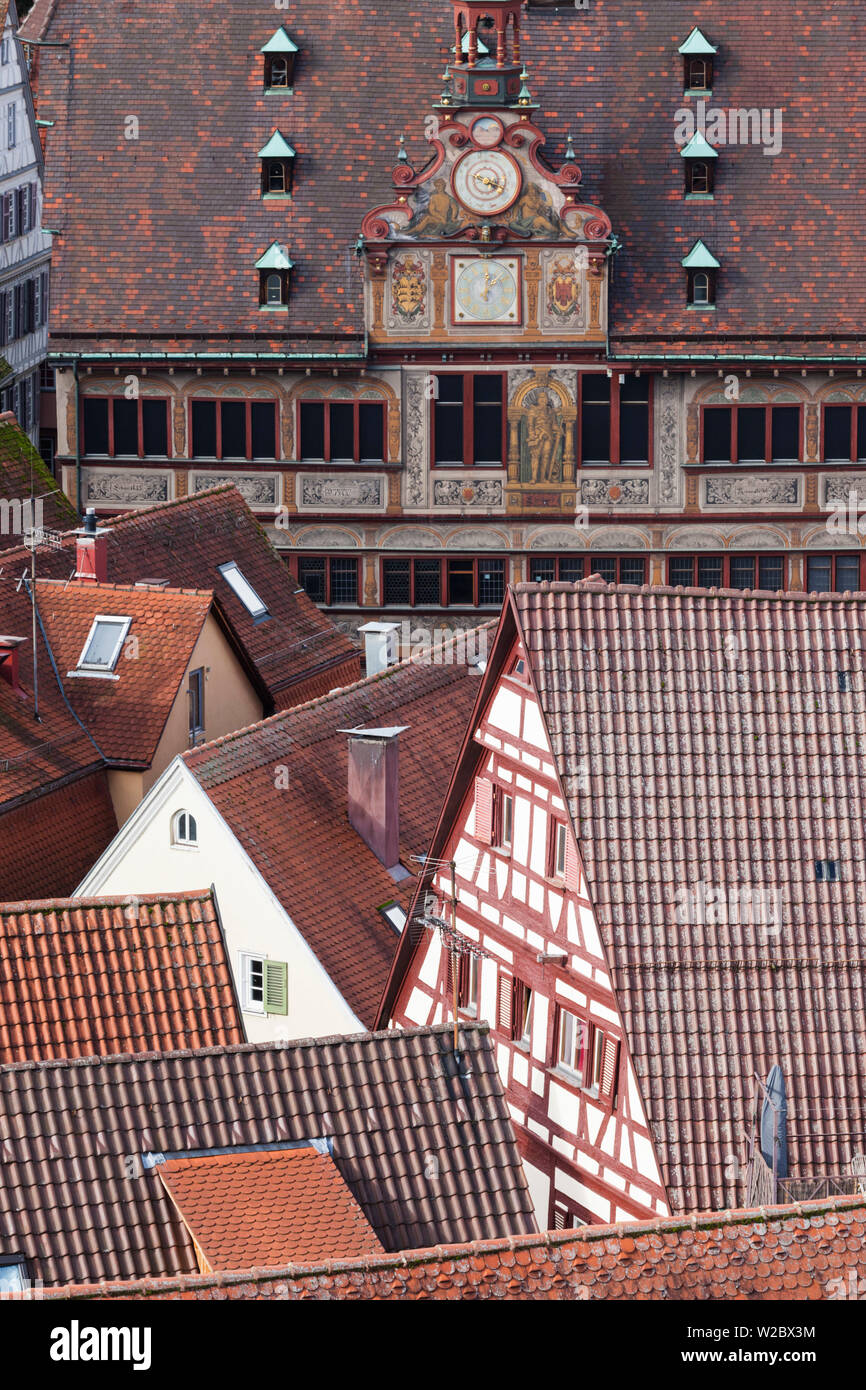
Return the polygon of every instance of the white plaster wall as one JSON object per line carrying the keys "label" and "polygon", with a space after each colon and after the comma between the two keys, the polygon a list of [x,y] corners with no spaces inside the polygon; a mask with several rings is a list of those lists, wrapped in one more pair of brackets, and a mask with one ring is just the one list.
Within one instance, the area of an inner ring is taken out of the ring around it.
{"label": "white plaster wall", "polygon": [[[292,1039],[364,1031],[364,1026],[354,1014],[189,771],[176,760],[77,890],[77,896],[87,896],[205,890],[213,883],[240,997],[240,952],[248,952],[288,963],[288,1017],[243,1012],[244,1025],[250,1042]],[[171,818],[180,809],[189,809],[197,820],[199,848],[194,850],[171,846]]]}

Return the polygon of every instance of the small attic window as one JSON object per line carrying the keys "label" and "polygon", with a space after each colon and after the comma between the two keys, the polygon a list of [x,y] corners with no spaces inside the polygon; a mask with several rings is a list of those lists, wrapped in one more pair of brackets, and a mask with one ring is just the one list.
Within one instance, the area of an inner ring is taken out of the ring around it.
{"label": "small attic window", "polygon": [[678,50],[684,60],[684,89],[686,93],[707,94],[712,91],[714,66],[714,59],[718,51],[696,27],[692,31],[684,43]]}
{"label": "small attic window", "polygon": [[293,91],[296,58],[299,50],[285,29],[282,25],[261,50],[264,58],[264,88],[266,92],[289,94]]}
{"label": "small attic window", "polygon": [[703,242],[699,240],[681,263],[687,272],[687,307],[706,310],[715,308],[716,298],[716,279],[720,264]]}
{"label": "small attic window", "polygon": [[261,161],[261,193],[264,198],[288,198],[291,194],[293,174],[293,163],[297,153],[277,129],[266,144],[258,153],[258,157]]}
{"label": "small attic window", "polygon": [[715,166],[718,156],[717,152],[707,141],[701,132],[697,132],[680,151],[685,171],[685,196],[692,198],[709,198],[713,197]]}
{"label": "small attic window", "polygon": [[131,618],[97,615],[94,619],[86,642],[78,661],[77,668],[78,673],[110,675],[114,670],[125,639],[131,625]]}
{"label": "small attic window", "polygon": [[243,574],[236,562],[229,562],[218,567],[220,573],[247,610],[255,619],[262,620],[270,616],[268,608]]}
{"label": "small attic window", "polygon": [[259,300],[260,308],[266,310],[286,310],[288,306],[290,287],[290,273],[293,267],[287,248],[274,242],[256,264],[259,275]]}
{"label": "small attic window", "polygon": [[815,866],[816,870],[816,881],[833,882],[839,881],[840,877],[840,864],[838,860],[823,860],[816,862]]}

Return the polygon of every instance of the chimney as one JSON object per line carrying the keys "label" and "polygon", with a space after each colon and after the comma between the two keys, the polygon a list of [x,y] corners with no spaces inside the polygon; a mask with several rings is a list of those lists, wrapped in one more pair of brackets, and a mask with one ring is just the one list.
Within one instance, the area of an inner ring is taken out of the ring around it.
{"label": "chimney", "polygon": [[408,726],[375,729],[345,729],[337,731],[349,735],[348,764],[348,815],[350,823],[377,857],[389,871],[397,870],[401,878],[407,876],[399,867],[399,778],[398,737]]}
{"label": "chimney", "polygon": [[0,678],[10,685],[15,693],[22,693],[19,683],[19,648],[27,639],[23,637],[0,635]]}
{"label": "chimney", "polygon": [[365,661],[366,673],[368,677],[375,675],[397,663],[400,657],[399,623],[371,622],[359,627],[358,631],[364,635],[365,645]]}
{"label": "chimney", "polygon": [[84,526],[75,532],[77,538],[75,578],[83,583],[102,584],[107,583],[107,529],[98,530],[95,508],[88,508],[85,517]]}

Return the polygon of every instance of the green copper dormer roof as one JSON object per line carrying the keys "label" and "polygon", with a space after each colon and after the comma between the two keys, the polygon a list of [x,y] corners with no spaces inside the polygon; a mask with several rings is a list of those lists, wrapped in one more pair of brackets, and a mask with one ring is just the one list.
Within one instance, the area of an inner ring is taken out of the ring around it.
{"label": "green copper dormer roof", "polygon": [[274,242],[256,263],[255,268],[261,270],[291,270],[294,264],[291,260],[287,246]]}
{"label": "green copper dormer roof", "polygon": [[715,159],[719,157],[717,152],[707,141],[702,132],[698,131],[694,135],[680,151],[681,157],[685,159]]}
{"label": "green copper dormer roof", "polygon": [[681,263],[684,268],[692,270],[720,269],[720,263],[709,250],[703,241],[699,239]]}
{"label": "green copper dormer roof", "polygon": [[265,54],[284,53],[297,54],[300,50],[282,25],[260,51]]}
{"label": "green copper dormer roof", "polygon": [[296,152],[293,148],[285,139],[279,130],[275,130],[270,139],[258,153],[258,158],[296,158]]}
{"label": "green copper dormer roof", "polygon": [[683,44],[679,47],[678,52],[685,56],[711,56],[717,53],[717,48],[711,44],[696,26]]}

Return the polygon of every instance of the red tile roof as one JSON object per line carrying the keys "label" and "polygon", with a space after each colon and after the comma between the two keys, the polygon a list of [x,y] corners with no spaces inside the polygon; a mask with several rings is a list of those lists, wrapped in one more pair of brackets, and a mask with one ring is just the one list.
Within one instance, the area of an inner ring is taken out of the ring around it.
{"label": "red tile roof", "polygon": [[[0,901],[29,900],[65,897],[72,893],[114,838],[118,828],[105,770],[101,767],[84,776],[28,800],[0,814]],[[4,782],[3,765],[0,761],[0,788]]]}
{"label": "red tile roof", "polygon": [[[37,580],[36,591],[40,617],[70,703],[111,765],[150,767],[194,651],[213,606],[213,593],[97,584],[66,584],[53,580]],[[116,681],[97,677],[73,677],[96,615],[131,618],[127,641],[115,665]]]}
{"label": "red tile roof", "polygon": [[[398,937],[376,909],[395,900],[407,907],[414,877],[398,884],[347,821],[348,739],[340,730],[398,724],[409,727],[399,738],[401,863],[413,874],[412,856],[426,851],[480,682],[476,669],[460,661],[460,643],[441,648],[442,665],[411,660],[330,696],[282,714],[184,755],[187,763],[363,1025],[373,1024]],[[289,790],[273,775],[276,766],[287,767]]]}
{"label": "red tile roof", "polygon": [[343,1037],[0,1067],[0,1254],[26,1258],[31,1277],[48,1285],[193,1273],[198,1266],[190,1237],[153,1170],[160,1159],[211,1151],[327,1140],[337,1168],[385,1248],[395,1250],[447,1241],[468,1241],[536,1230],[531,1204],[487,1027],[461,1025],[456,1061],[450,1026]]}
{"label": "red tile roof", "polygon": [[155,1170],[211,1270],[227,1270],[294,1262],[314,1262],[384,1253],[383,1248],[329,1154],[308,1146],[290,1149],[222,1154],[170,1160]]}
{"label": "red tile roof", "polygon": [[0,1066],[18,1062],[238,1044],[245,1040],[225,943],[212,892],[154,897],[132,897],[0,904]]}
{"label": "red tile roof", "polygon": [[[195,350],[363,350],[362,282],[353,249],[365,211],[394,197],[390,177],[400,130],[416,165],[427,158],[423,130],[454,35],[448,0],[344,0],[339,6],[296,0],[290,9],[196,6],[158,0],[132,13],[96,0],[57,0],[48,18],[43,4],[26,25],[61,46],[39,51],[39,115],[55,122],[47,136],[47,222],[63,231],[54,246],[52,335],[55,346],[165,350],[179,342]],[[558,163],[573,133],[586,199],[603,207],[623,243],[610,296],[613,349],[745,352],[792,337],[792,352],[862,351],[862,305],[866,288],[858,179],[850,175],[864,75],[859,9],[833,0],[774,7],[771,20],[749,0],[704,0],[699,9],[671,0],[640,6],[607,0],[586,10],[529,11],[522,15],[523,52],[551,159]],[[709,107],[781,110],[782,151],[770,158],[759,143],[729,143],[720,149],[714,201],[685,203],[676,133],[683,97],[683,61],[677,51],[696,22],[719,51]],[[286,329],[261,324],[254,264],[275,238],[288,243],[295,266]],[[257,151],[278,125],[298,152],[291,204],[277,209],[260,199]],[[687,312],[682,259],[700,237],[722,263],[717,310],[711,316]],[[283,20],[299,48],[294,92],[285,102],[263,94],[260,49]],[[201,35],[202,16],[220,32],[219,61]],[[122,134],[130,111],[139,116],[142,137],[133,145]],[[75,102],[66,109],[70,70],[75,72]],[[93,246],[111,247],[111,254],[96,261]]]}
{"label": "red tile roof", "polygon": [[849,1198],[606,1227],[596,1227],[354,1259],[168,1279],[48,1289],[43,1296],[50,1299],[247,1300],[541,1300],[550,1301],[767,1300],[806,1301],[860,1298],[866,1273],[866,1204],[862,1194]]}
{"label": "red tile roof", "polygon": [[[287,708],[309,698],[309,682],[327,682],[326,691],[360,676],[360,654],[354,645],[298,586],[235,486],[224,485],[192,497],[119,516],[107,522],[108,581],[130,585],[146,579],[160,579],[179,589],[211,588],[225,616],[256,667],[277,708]],[[257,623],[221,576],[218,566],[234,560],[267,607],[271,618]],[[60,551],[39,551],[39,575],[66,580],[74,571],[75,536],[68,534]],[[18,575],[27,553],[18,551],[0,556],[0,562]]]}

